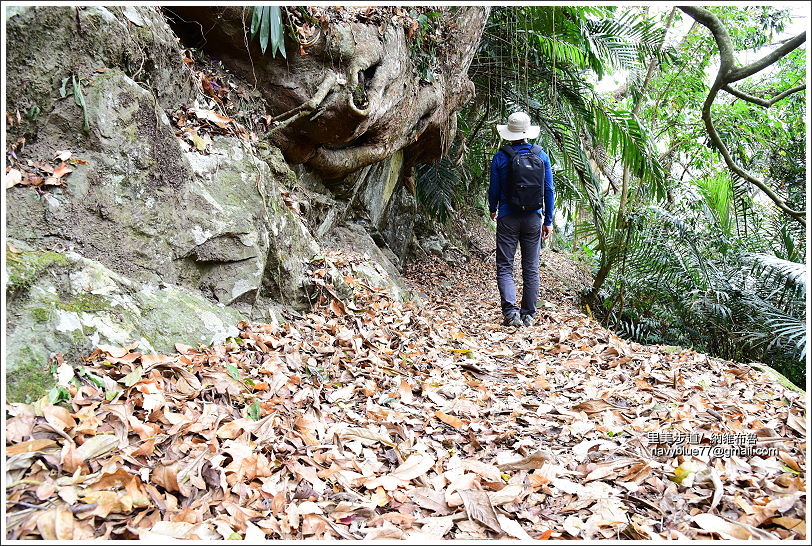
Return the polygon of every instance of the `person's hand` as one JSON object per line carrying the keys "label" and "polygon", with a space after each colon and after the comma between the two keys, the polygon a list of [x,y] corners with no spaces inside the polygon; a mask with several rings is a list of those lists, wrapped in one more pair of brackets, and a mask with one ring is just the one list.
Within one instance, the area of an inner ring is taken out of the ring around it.
{"label": "person's hand", "polygon": [[497,212],[491,212],[490,214],[490,218],[495,221],[497,216]]}
{"label": "person's hand", "polygon": [[543,226],[542,227],[542,240],[547,240],[552,233],[552,226],[550,225],[545,225]]}

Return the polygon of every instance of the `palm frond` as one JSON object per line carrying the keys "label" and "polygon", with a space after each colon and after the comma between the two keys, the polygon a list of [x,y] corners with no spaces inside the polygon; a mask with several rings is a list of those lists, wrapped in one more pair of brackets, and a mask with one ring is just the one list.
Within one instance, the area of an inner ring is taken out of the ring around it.
{"label": "palm frond", "polygon": [[455,195],[459,189],[464,184],[459,171],[448,158],[444,157],[434,163],[418,165],[415,188],[418,203],[426,207],[432,217],[442,223],[447,221],[453,210]]}

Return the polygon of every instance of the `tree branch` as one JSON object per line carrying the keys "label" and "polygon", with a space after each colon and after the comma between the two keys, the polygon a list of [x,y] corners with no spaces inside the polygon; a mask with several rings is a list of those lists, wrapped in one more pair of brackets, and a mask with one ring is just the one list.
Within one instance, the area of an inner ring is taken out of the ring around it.
{"label": "tree branch", "polygon": [[789,207],[784,199],[776,193],[765,183],[747,172],[734,161],[725,145],[722,141],[716,130],[711,117],[711,106],[718,92],[718,89],[712,88],[703,106],[702,113],[702,118],[709,136],[713,143],[718,149],[729,169],[743,179],[759,188],[768,198],[772,200],[779,209],[803,225],[806,226],[806,211],[797,211]]}
{"label": "tree branch", "polygon": [[722,87],[722,89],[735,96],[746,101],[768,108],[780,100],[792,94],[806,89],[806,85],[802,84],[787,90],[777,95],[770,99],[764,99],[746,93],[736,89],[727,84]]}
{"label": "tree branch", "polygon": [[710,30],[716,42],[720,57],[720,66],[717,80],[735,68],[734,48],[730,36],[721,21],[712,13],[706,9],[696,6],[679,6],[679,9]]}
{"label": "tree branch", "polygon": [[710,139],[722,156],[729,170],[760,189],[780,210],[803,225],[806,226],[806,212],[795,210],[788,206],[785,200],[763,181],[747,172],[734,161],[715,128],[711,115],[711,107],[720,89],[724,89],[734,95],[727,87],[733,82],[754,74],[769,66],[802,44],[806,36],[805,32],[793,38],[782,46],[755,62],[743,68],[736,68],[732,42],[728,33],[721,21],[711,12],[703,8],[695,6],[679,6],[681,10],[709,29],[713,36],[720,54],[720,65],[715,81],[711,87],[702,108],[702,118]]}
{"label": "tree branch", "polygon": [[804,43],[806,38],[806,31],[792,38],[779,47],[758,60],[744,67],[736,68],[733,44],[728,32],[718,17],[708,10],[697,6],[679,6],[681,10],[711,31],[720,53],[720,66],[719,75],[724,79],[725,83],[731,83],[743,79],[760,71],[774,63]]}
{"label": "tree branch", "polygon": [[738,81],[756,73],[771,65],[797,48],[806,41],[806,31],[789,40],[785,44],[766,55],[760,59],[744,67],[734,69],[729,75],[727,79],[727,83]]}

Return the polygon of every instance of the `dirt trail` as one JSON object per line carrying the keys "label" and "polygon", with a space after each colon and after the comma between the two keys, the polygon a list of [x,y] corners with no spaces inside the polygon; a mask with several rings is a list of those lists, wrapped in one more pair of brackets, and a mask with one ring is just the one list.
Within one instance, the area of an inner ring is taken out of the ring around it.
{"label": "dirt trail", "polygon": [[[400,302],[352,277],[347,266],[359,256],[330,252],[311,274],[321,286],[319,301],[310,314],[282,325],[242,324],[241,338],[226,345],[195,348],[180,346],[174,355],[140,355],[127,348],[103,347],[86,362],[59,364],[63,378],[77,377],[61,404],[12,405],[7,408],[7,538],[245,538],[249,540],[312,538],[409,538],[422,540],[496,538],[803,538],[806,517],[805,402],[801,394],[789,391],[754,369],[675,347],[645,346],[624,341],[579,311],[575,289],[585,275],[562,254],[544,252],[539,322],[531,328],[500,327],[493,264],[483,237],[482,257],[452,268],[435,259],[411,265],[406,278],[425,295],[421,304]],[[343,301],[327,282],[327,261],[339,268],[356,293]],[[701,452],[696,456],[661,453],[678,445]]]}

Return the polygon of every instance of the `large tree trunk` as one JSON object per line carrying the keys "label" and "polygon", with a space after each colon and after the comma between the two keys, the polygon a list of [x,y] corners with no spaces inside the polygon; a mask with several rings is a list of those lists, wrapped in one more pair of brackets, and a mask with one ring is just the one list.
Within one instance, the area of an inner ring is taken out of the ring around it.
{"label": "large tree trunk", "polygon": [[[438,159],[445,151],[456,130],[455,112],[473,96],[473,86],[466,74],[489,13],[489,7],[442,8],[442,38],[427,46],[424,39],[422,51],[417,45],[401,8],[394,7],[376,8],[374,17],[362,8],[323,8],[320,13],[326,17],[314,43],[303,52],[290,36],[286,36],[287,59],[261,53],[257,39],[251,40],[248,32],[251,10],[243,7],[183,6],[164,9],[201,25],[205,40],[204,49],[221,60],[232,70],[259,87],[267,101],[269,113],[281,122],[271,130],[270,138],[281,148],[289,162],[306,164],[326,179],[340,178],[363,167],[387,158],[402,148],[405,152],[406,166]],[[420,79],[416,59],[421,53],[435,58],[433,83]]]}

